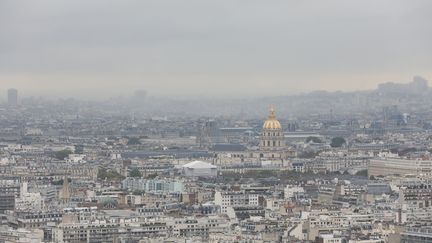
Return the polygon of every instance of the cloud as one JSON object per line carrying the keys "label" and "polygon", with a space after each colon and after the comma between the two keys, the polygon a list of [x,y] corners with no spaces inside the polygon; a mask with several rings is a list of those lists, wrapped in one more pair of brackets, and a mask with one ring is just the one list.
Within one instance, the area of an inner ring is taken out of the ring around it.
{"label": "cloud", "polygon": [[[0,81],[5,85],[36,92],[60,92],[72,87],[78,94],[80,89],[96,89],[104,87],[106,95],[141,88],[147,89],[151,93],[169,95],[173,94],[246,95],[270,95],[318,89],[330,90],[372,88],[379,82],[392,81],[407,81],[415,74],[431,77],[432,32],[430,25],[432,17],[427,11],[432,5],[431,1],[375,0],[357,1],[336,0],[324,1],[277,0],[271,1],[232,1],[228,0],[212,1],[130,1],[94,0],[58,1],[54,0],[16,1],[0,2]],[[36,83],[43,84],[32,88]]]}

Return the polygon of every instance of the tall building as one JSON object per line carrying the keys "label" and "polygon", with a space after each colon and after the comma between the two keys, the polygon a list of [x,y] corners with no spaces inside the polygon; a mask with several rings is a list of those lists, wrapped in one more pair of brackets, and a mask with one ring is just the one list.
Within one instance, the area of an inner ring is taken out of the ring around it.
{"label": "tall building", "polygon": [[274,108],[270,108],[269,115],[266,121],[264,122],[263,127],[261,134],[259,149],[259,158],[266,160],[280,160],[282,161],[286,159],[290,156],[293,156],[295,152],[287,148],[285,141],[284,134],[282,127],[280,123],[276,117]]}
{"label": "tall building", "polygon": [[8,92],[8,104],[9,106],[13,106],[13,107],[18,105],[18,91],[15,89],[9,89]]}
{"label": "tall building", "polygon": [[70,200],[71,195],[68,177],[66,175],[63,180],[63,186],[61,190],[60,191],[59,196],[60,200],[64,203],[68,203]]}
{"label": "tall building", "polygon": [[264,123],[263,126],[262,135],[261,133],[260,149],[265,151],[267,150],[271,151],[284,149],[285,145],[284,136],[282,128],[280,123],[276,118],[275,111],[273,107],[270,110],[268,118]]}
{"label": "tall building", "polygon": [[0,178],[0,213],[4,213],[4,211],[9,210],[13,210],[15,207],[15,198],[21,197],[20,196],[20,178],[18,177],[3,177],[5,178]]}
{"label": "tall building", "polygon": [[221,213],[227,213],[228,209],[228,207],[237,206],[258,206],[259,204],[259,194],[252,193],[248,193],[244,191],[238,192],[230,191],[232,192],[220,191],[216,191],[215,194],[215,204],[221,207]]}
{"label": "tall building", "polygon": [[[257,161],[264,162],[265,166],[272,166],[281,167],[289,165],[289,159],[296,155],[295,149],[290,148],[286,143],[283,129],[281,123],[277,120],[274,107],[269,110],[269,115],[263,124],[258,148],[247,149],[243,146],[235,146],[226,147],[223,150],[218,148],[217,157],[217,162],[226,161],[223,163],[234,163],[251,162],[253,163]],[[247,131],[246,129],[243,133]]]}

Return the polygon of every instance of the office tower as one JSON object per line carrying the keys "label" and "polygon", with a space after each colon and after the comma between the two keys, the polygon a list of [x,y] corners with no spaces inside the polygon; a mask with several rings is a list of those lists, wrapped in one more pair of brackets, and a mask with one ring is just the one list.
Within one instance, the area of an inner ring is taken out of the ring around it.
{"label": "office tower", "polygon": [[18,104],[18,91],[15,89],[9,89],[8,92],[8,105],[11,106],[17,106]]}

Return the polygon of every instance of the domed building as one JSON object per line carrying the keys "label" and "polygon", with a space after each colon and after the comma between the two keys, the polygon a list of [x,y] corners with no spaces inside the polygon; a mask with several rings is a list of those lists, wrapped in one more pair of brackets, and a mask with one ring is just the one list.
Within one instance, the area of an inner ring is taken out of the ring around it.
{"label": "domed building", "polygon": [[292,151],[288,150],[285,143],[284,135],[282,127],[279,121],[277,120],[275,110],[272,106],[270,109],[268,118],[265,121],[263,125],[261,135],[259,149],[259,157],[263,159],[272,160],[282,160],[282,161],[291,155]]}
{"label": "domed building", "polygon": [[285,143],[284,138],[282,127],[280,123],[276,118],[275,111],[273,107],[272,107],[269,114],[268,119],[264,122],[262,131],[261,135],[260,146],[260,150],[267,151],[271,151],[280,150],[284,148],[285,147]]}
{"label": "domed building", "polygon": [[[259,146],[257,147],[251,147],[243,149],[228,149],[216,151],[215,163],[224,165],[226,164],[257,163],[261,163],[262,165],[276,167],[285,167],[289,165],[289,158],[295,156],[295,150],[286,146],[283,129],[281,124],[276,117],[275,108],[270,108],[268,117],[264,122],[260,133]],[[235,148],[232,144],[229,148]]]}

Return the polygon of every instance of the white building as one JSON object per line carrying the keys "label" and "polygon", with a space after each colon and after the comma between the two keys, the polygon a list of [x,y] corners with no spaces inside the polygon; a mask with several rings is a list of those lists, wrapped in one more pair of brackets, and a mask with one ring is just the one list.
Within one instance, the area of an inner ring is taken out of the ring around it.
{"label": "white building", "polygon": [[207,236],[212,233],[226,233],[229,227],[229,223],[226,218],[217,216],[210,216],[208,217],[203,217],[197,218],[193,217],[185,218],[176,218],[172,220],[167,221],[167,227],[172,229],[172,234],[175,236]]}
{"label": "white building", "polygon": [[422,177],[432,177],[432,160],[423,160],[417,159],[417,160],[397,158],[383,157],[382,158],[372,159],[370,162],[368,169],[368,176],[377,176],[398,175],[402,176],[409,175],[414,175]]}
{"label": "white building", "polygon": [[53,242],[63,243],[68,242],[115,242],[116,237],[129,237],[132,235],[139,237],[160,236],[166,236],[167,232],[166,223],[161,221],[150,221],[122,222],[122,223],[103,221],[94,221],[92,222],[86,222],[64,223],[59,224],[56,228],[53,229]]}
{"label": "white building", "polygon": [[135,178],[127,178],[122,181],[122,188],[134,191],[135,190],[139,190],[152,193],[179,193],[184,191],[184,187],[183,182],[175,180],[167,179],[153,179],[147,180],[149,179]]}
{"label": "white building", "polygon": [[305,192],[303,187],[295,186],[291,185],[287,185],[285,189],[284,190],[284,198],[286,199],[290,199],[296,197],[298,195],[303,195]]}
{"label": "white building", "polygon": [[187,164],[183,165],[183,172],[185,176],[190,177],[216,177],[217,175],[217,166],[212,165],[212,164],[200,161],[194,161]]}
{"label": "white building", "polygon": [[21,228],[15,229],[7,227],[1,227],[0,230],[0,238],[2,242],[9,243],[39,243],[43,241],[43,238],[44,234],[43,230],[37,229],[27,229]]}
{"label": "white building", "polygon": [[69,154],[67,160],[68,163],[77,164],[79,164],[86,163],[85,158],[86,160],[86,155],[80,154]]}
{"label": "white building", "polygon": [[15,205],[15,209],[19,211],[41,211],[44,205],[44,201],[43,198],[40,193],[29,193],[27,189],[27,182],[23,182],[21,188],[21,192],[20,197],[16,198]]}
{"label": "white building", "polygon": [[259,204],[259,195],[257,194],[252,194],[244,192],[226,192],[216,191],[215,194],[215,204],[220,206],[221,208],[221,213],[227,213],[227,208],[233,206],[258,206]]}

